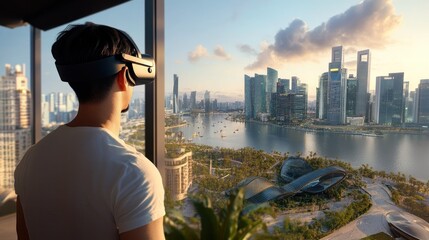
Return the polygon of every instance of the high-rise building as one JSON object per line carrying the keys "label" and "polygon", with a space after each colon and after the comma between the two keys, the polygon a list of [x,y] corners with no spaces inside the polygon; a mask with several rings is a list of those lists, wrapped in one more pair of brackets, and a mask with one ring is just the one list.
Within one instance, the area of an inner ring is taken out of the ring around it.
{"label": "high-rise building", "polygon": [[351,75],[347,80],[347,85],[346,112],[346,116],[349,117],[354,117],[358,115],[357,112],[357,105],[358,85],[358,79],[353,77],[353,75]]}
{"label": "high-rise building", "polygon": [[189,102],[188,97],[186,93],[184,93],[183,96],[182,109],[184,110],[188,110],[189,108]]}
{"label": "high-rise building", "polygon": [[302,83],[297,86],[297,90],[296,90],[294,99],[294,103],[293,107],[294,107],[295,118],[301,120],[305,119],[307,117],[308,101],[308,87],[306,83]]}
{"label": "high-rise building", "polygon": [[422,124],[429,124],[429,79],[424,79],[420,81],[418,89],[419,94],[418,95],[418,99],[419,105],[418,103],[417,118],[417,123]]}
{"label": "high-rise building", "polygon": [[190,106],[191,110],[196,109],[197,105],[196,100],[196,91],[191,91],[190,100]]}
{"label": "high-rise building", "polygon": [[269,114],[270,113],[273,117],[275,109],[272,107],[271,106],[271,97],[272,93],[276,93],[277,87],[278,74],[277,70],[273,69],[268,67],[267,70],[266,91],[265,89],[266,95],[266,108]]}
{"label": "high-rise building", "polygon": [[266,81],[267,77],[268,76],[264,75],[255,74],[254,78],[254,82],[253,87],[254,85],[253,91],[253,95],[252,95],[254,99],[253,104],[253,110],[254,118],[257,118],[258,114],[265,113],[267,112],[266,105],[266,90],[265,92],[266,86]]}
{"label": "high-rise building", "polygon": [[298,77],[294,76],[291,77],[292,82],[292,86],[291,90],[292,92],[296,92],[297,90],[297,88],[300,84],[300,79]]}
{"label": "high-rise building", "polygon": [[407,122],[408,109],[408,105],[407,104],[409,100],[409,83],[408,81],[404,81],[403,86],[403,111],[402,118],[403,122]]}
{"label": "high-rise building", "polygon": [[278,79],[277,92],[280,93],[286,93],[290,91],[290,80],[288,79],[284,79],[280,78]]}
{"label": "high-rise building", "polygon": [[317,117],[320,119],[326,119],[327,117],[327,111],[328,105],[327,107],[328,97],[328,72],[325,72],[320,76],[319,80],[318,97],[317,102],[318,102],[316,107],[318,108],[318,113]]}
{"label": "high-rise building", "polygon": [[173,79],[174,77],[173,94],[173,113],[179,113],[179,105],[178,88],[178,84],[179,78],[177,74],[174,74]]}
{"label": "high-rise building", "polygon": [[256,119],[260,113],[266,113],[266,90],[265,92],[266,87],[266,83],[267,75],[262,75],[256,74],[253,78],[246,75],[244,76],[245,84],[245,113],[246,119]]}
{"label": "high-rise building", "polygon": [[399,73],[389,73],[389,76],[380,76],[376,78],[376,104],[375,119],[376,123],[386,125],[397,125],[403,123],[403,110],[404,106],[403,97],[403,85],[404,73],[403,72]]}
{"label": "high-rise building", "polygon": [[31,145],[30,105],[30,91],[28,88],[28,82],[25,76],[25,71],[18,64],[13,71],[10,65],[6,63],[5,68],[5,76],[2,76],[0,80],[0,189],[12,189],[14,181],[14,171],[17,164],[23,156],[28,147]]}
{"label": "high-rise building", "polygon": [[167,156],[165,160],[166,181],[166,190],[174,201],[181,200],[187,197],[187,192],[192,182],[192,152],[185,152],[182,148],[178,152],[172,153],[167,151]]}
{"label": "high-rise building", "polygon": [[327,119],[329,123],[335,125],[342,124],[346,124],[346,82],[347,70],[343,66],[343,50],[342,46],[332,47],[332,51],[331,62],[329,63],[328,82],[328,94],[327,115]]}
{"label": "high-rise building", "polygon": [[307,109],[306,98],[305,94],[301,91],[296,93],[291,92],[287,93],[281,93],[276,95],[276,118],[277,122],[290,123],[297,120],[299,121],[305,119],[307,115]]}
{"label": "high-rise building", "polygon": [[204,109],[206,113],[208,113],[212,110],[211,107],[210,96],[210,92],[206,90],[204,94]]}
{"label": "high-rise building", "polygon": [[357,85],[356,104],[356,108],[355,115],[361,117],[366,117],[368,105],[368,96],[370,76],[371,59],[371,55],[369,50],[364,50],[362,51],[358,51],[357,56]]}
{"label": "high-rise building", "polygon": [[419,99],[419,89],[417,88],[416,87],[415,92],[413,104],[413,113],[412,120],[413,118],[412,122],[414,123],[417,123],[418,121],[418,115]]}
{"label": "high-rise building", "polygon": [[244,75],[244,79],[245,87],[244,85],[245,95],[245,109],[244,107],[245,114],[245,118],[249,120],[254,118],[253,109],[253,104],[254,106],[253,100],[254,102],[252,90],[254,87],[252,86],[254,81],[250,76],[246,75]]}

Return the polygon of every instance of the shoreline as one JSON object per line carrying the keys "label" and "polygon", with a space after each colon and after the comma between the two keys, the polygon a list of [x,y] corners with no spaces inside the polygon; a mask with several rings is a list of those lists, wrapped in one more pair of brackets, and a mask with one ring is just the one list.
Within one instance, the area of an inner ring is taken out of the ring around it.
{"label": "shoreline", "polygon": [[[387,129],[382,126],[370,127],[372,126],[356,126],[356,128],[350,129],[340,129],[346,127],[350,128],[352,126],[342,126],[320,125],[311,125],[311,127],[307,127],[286,125],[282,125],[270,122],[264,122],[256,120],[248,120],[244,121],[239,121],[244,123],[248,122],[261,124],[284,128],[289,129],[300,131],[320,133],[329,133],[349,135],[363,136],[374,137],[383,137],[384,134],[397,134],[420,135],[429,135],[429,130],[411,129],[406,129],[402,128],[398,129]],[[369,128],[364,130],[357,128],[362,128],[360,127]],[[236,121],[231,119],[230,119],[230,121]],[[374,133],[378,131],[380,133]]]}

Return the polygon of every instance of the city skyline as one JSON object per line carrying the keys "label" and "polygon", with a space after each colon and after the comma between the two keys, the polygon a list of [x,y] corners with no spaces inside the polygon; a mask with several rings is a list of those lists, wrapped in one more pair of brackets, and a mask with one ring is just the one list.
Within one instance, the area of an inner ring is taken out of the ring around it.
{"label": "city skyline", "polygon": [[[369,90],[375,90],[375,78],[394,72],[405,72],[405,81],[410,82],[410,90],[417,88],[420,80],[428,78],[429,74],[424,65],[425,52],[428,35],[424,24],[429,20],[422,10],[429,7],[429,3],[420,0],[411,5],[398,0],[370,0],[362,1],[350,0],[338,2],[328,1],[321,3],[310,2],[315,8],[308,9],[309,1],[289,3],[281,1],[254,1],[243,4],[239,1],[195,2],[176,2],[167,0],[165,4],[166,29],[165,82],[166,95],[171,94],[173,87],[173,73],[181,77],[180,92],[203,91],[209,90],[213,96],[220,95],[228,95],[244,101],[244,85],[242,81],[243,74],[263,73],[267,67],[277,69],[279,78],[299,77],[303,83],[308,83],[309,99],[314,101],[319,78],[328,68],[331,47],[342,45],[345,51],[344,61],[349,73],[356,73],[357,52],[367,49],[371,50],[372,64],[369,85]],[[126,30],[136,41],[138,46],[143,49],[144,30],[139,22],[143,21],[142,17],[137,17],[144,7],[142,1],[134,1],[77,21],[78,24],[87,21],[111,25]],[[29,43],[29,27],[12,29],[0,28],[2,54],[0,64],[25,64],[29,67]],[[42,33],[42,93],[57,92],[71,92],[70,88],[59,80],[50,52],[50,48],[56,36],[66,26],[62,26]],[[137,97],[144,89],[140,88],[135,90]],[[126,13],[127,19],[121,18]]]}

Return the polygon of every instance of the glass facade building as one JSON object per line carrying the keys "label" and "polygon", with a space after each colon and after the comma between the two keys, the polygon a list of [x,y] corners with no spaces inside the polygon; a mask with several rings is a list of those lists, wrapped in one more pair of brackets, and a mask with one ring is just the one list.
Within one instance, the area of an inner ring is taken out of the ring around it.
{"label": "glass facade building", "polygon": [[419,101],[418,108],[418,115],[417,120],[418,118],[418,123],[423,124],[429,124],[429,79],[424,79],[426,80],[421,80],[419,85],[418,92],[419,90],[418,99],[418,103]]}
{"label": "glass facade building", "polygon": [[367,111],[368,100],[367,96],[369,89],[370,73],[371,61],[371,57],[370,50],[365,50],[361,51],[358,51],[357,56],[357,86],[356,103],[356,107],[355,116],[362,116],[366,117]]}
{"label": "glass facade building", "polygon": [[404,73],[390,73],[389,76],[381,76],[376,78],[376,110],[375,117],[376,123],[384,125],[395,125],[403,123],[403,111],[404,107],[403,94],[403,85]]}
{"label": "glass facade building", "polygon": [[335,125],[345,124],[346,120],[346,80],[347,70],[343,66],[343,50],[342,46],[332,47],[332,58],[329,64],[328,81],[328,96],[327,113],[327,117],[328,123]]}

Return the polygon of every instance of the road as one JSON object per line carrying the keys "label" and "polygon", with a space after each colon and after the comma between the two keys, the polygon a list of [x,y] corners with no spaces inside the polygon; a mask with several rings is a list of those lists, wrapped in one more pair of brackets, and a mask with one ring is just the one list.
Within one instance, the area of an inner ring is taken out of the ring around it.
{"label": "road", "polygon": [[391,211],[397,211],[402,212],[403,210],[396,206],[390,199],[389,192],[387,188],[380,183],[376,183],[368,182],[365,190],[371,194],[372,201],[373,205],[369,211],[355,220],[337,230],[333,233],[321,239],[324,240],[341,240],[346,239],[348,240],[361,239],[367,236],[381,232],[384,232],[391,235],[388,225],[385,219],[385,214]]}

